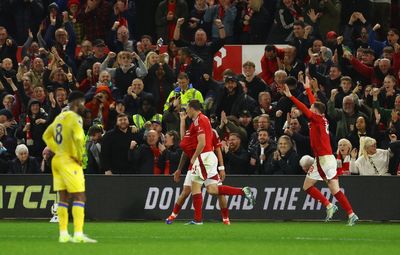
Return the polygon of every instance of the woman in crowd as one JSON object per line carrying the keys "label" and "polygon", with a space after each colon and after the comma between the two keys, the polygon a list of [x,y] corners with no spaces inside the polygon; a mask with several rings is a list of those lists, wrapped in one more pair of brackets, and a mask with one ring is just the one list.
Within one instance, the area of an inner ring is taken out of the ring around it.
{"label": "woman in crowd", "polygon": [[281,175],[288,175],[293,174],[297,175],[302,173],[299,164],[299,157],[297,153],[293,148],[293,143],[290,137],[286,135],[282,135],[278,140],[277,150],[272,154],[267,163],[266,174]]}
{"label": "woman in crowd", "polygon": [[166,53],[159,55],[156,53],[151,51],[146,55],[145,65],[148,70],[148,73],[144,80],[144,91],[151,93],[153,95],[156,108],[158,112],[162,112],[162,107],[164,106],[166,99],[170,93],[173,89],[173,85],[175,78],[173,71],[168,64],[168,56]]}
{"label": "woman in crowd", "polygon": [[338,176],[343,175],[350,175],[350,164],[355,163],[351,161],[351,155],[355,157],[356,157],[357,153],[357,149],[352,149],[352,145],[349,140],[348,140],[344,138],[339,140],[338,145],[338,149],[336,154],[337,164],[337,174]]}
{"label": "woman in crowd", "polygon": [[[134,52],[120,51],[117,56],[114,52],[109,52],[106,58],[101,65],[100,71],[106,70],[110,73],[111,77],[115,81],[115,85],[119,90],[120,96],[115,99],[120,99],[127,93],[127,89],[135,78],[144,78],[147,74],[147,69],[142,61],[138,55]],[[109,68],[107,67],[113,58],[117,57],[117,61],[118,67],[114,68]],[[133,61],[137,61],[137,66]]]}
{"label": "woman in crowd", "polygon": [[350,169],[351,173],[355,174],[364,175],[379,175],[377,176],[386,175],[390,175],[389,170],[389,160],[394,155],[390,152],[398,148],[400,143],[394,143],[397,139],[397,135],[390,135],[391,144],[389,145],[389,149],[385,150],[381,149],[377,149],[377,144],[376,140],[370,137],[364,137],[361,141],[360,149],[361,149],[359,158],[356,161],[353,156],[351,160]]}
{"label": "woman in crowd", "polygon": [[162,152],[159,158],[158,165],[161,171],[165,175],[169,175],[173,173],[178,167],[182,151],[179,146],[180,138],[179,140],[179,135],[175,130],[171,130],[166,133],[164,146],[165,148]]}
{"label": "woman in crowd", "polygon": [[354,126],[352,131],[348,134],[347,138],[352,146],[354,148],[358,150],[360,149],[360,138],[366,136],[372,137],[369,126],[370,126],[368,121],[367,120],[364,116],[359,116],[356,120],[355,126]]}

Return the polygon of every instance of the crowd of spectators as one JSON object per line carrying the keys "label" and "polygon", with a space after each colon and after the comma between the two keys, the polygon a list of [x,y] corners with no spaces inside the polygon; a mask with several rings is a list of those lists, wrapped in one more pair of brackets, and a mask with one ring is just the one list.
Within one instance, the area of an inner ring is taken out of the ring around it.
{"label": "crowd of spectators", "polygon": [[[307,120],[283,93],[283,87],[286,83],[294,96],[310,107],[304,87],[306,78],[316,98],[326,105],[332,149],[337,157],[339,175],[400,175],[400,52],[397,1],[281,0],[157,0],[150,1],[120,0],[1,0],[0,5],[0,156],[0,173],[50,173],[52,153],[43,142],[42,135],[46,128],[67,105],[68,94],[75,89],[85,93],[87,109],[83,118],[83,126],[86,133],[86,151],[84,165],[87,174],[141,174],[170,175],[176,170],[181,152],[179,142],[183,134],[181,122],[191,123],[182,113],[190,100],[199,100],[222,142],[226,174],[299,175],[304,174],[298,162],[303,155],[312,155]],[[215,80],[212,69],[214,54],[226,44],[265,44],[265,50],[258,55],[262,73],[256,74],[256,62],[246,61],[240,74],[226,68],[222,80]]]}

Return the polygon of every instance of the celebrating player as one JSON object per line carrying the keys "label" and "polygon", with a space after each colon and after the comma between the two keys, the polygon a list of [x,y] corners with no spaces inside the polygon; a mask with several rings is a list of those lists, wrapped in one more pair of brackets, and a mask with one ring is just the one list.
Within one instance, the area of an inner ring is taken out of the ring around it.
{"label": "celebrating player", "polygon": [[[85,181],[82,166],[82,161],[84,149],[84,132],[82,126],[82,117],[85,109],[84,104],[85,101],[83,93],[78,91],[72,91],[68,98],[68,104],[69,110],[65,111],[58,115],[54,121],[46,130],[43,135],[43,139],[51,151],[55,153],[52,162],[53,182],[54,190],[59,192],[59,200],[57,212],[59,219],[59,230],[60,230],[59,243],[65,243],[71,241],[77,243],[96,243],[97,241],[88,237],[83,234],[85,200],[86,200],[85,191]],[[71,195],[73,199],[72,213],[74,224],[74,235],[72,238],[68,232],[68,200]]]}
{"label": "celebrating player", "polygon": [[284,93],[304,114],[310,121],[310,144],[315,157],[314,161],[308,172],[303,185],[303,189],[312,197],[320,202],[327,208],[326,213],[326,221],[331,220],[334,214],[338,209],[337,206],[330,203],[314,185],[319,180],[324,180],[329,188],[332,195],[333,194],[348,215],[348,225],[352,227],[358,219],[357,215],[353,212],[352,208],[347,198],[340,189],[336,169],[337,171],[337,162],[332,152],[328,127],[328,122],[324,115],[326,108],[323,103],[316,101],[310,89],[309,79],[306,80],[305,88],[312,108],[309,109],[295,97],[291,93],[287,85],[285,84]]}
{"label": "celebrating player", "polygon": [[244,195],[253,206],[255,202],[254,195],[249,187],[239,188],[222,185],[218,186],[219,176],[217,171],[218,161],[216,156],[213,151],[212,132],[211,124],[208,118],[200,112],[201,104],[198,100],[191,100],[186,110],[187,114],[193,121],[189,128],[190,142],[181,149],[186,152],[189,151],[188,156],[192,158],[190,159],[192,184],[192,200],[195,212],[194,215],[194,220],[190,221],[189,224],[202,225],[202,197],[201,190],[203,183],[205,186],[208,193],[214,195]]}
{"label": "celebrating player", "polygon": [[[187,160],[194,151],[196,149],[195,144],[191,144],[191,138],[190,131],[186,132],[186,122],[187,114],[181,111],[180,116],[181,123],[180,124],[181,134],[182,140],[180,145],[184,150],[179,163],[178,168],[174,173],[174,181],[179,182],[180,180],[181,170],[186,163]],[[171,214],[166,220],[166,224],[172,224],[175,219],[179,213],[183,204],[191,192],[192,180],[190,171],[188,171],[185,178],[182,192],[178,198]],[[212,130],[213,139],[212,139],[214,151],[217,156],[219,165],[218,168],[221,181],[223,181],[225,177],[225,173],[222,153],[221,148],[221,144],[217,132],[214,130]],[[229,215],[229,211],[227,207],[227,203],[226,199],[224,195],[218,195],[218,199],[221,210],[222,218],[225,225],[230,225]],[[222,182],[217,183],[222,185]]]}

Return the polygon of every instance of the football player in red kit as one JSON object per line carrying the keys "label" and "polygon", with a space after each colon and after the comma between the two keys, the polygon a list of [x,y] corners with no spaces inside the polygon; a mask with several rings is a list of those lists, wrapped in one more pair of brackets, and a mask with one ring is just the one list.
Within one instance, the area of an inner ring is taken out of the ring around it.
{"label": "football player in red kit", "polygon": [[[184,180],[183,189],[174,206],[173,211],[170,216],[166,220],[166,224],[172,224],[175,219],[179,213],[183,204],[191,192],[192,180],[190,171],[188,171]],[[180,132],[182,139],[180,146],[186,149],[186,153],[193,153],[196,147],[190,146],[191,138],[190,140],[191,135],[188,129],[186,132],[186,120],[187,116],[186,112],[180,112]],[[221,181],[217,184],[222,186],[222,182],[225,178],[225,171],[222,152],[221,149],[221,143],[217,132],[213,128],[213,147],[218,159],[218,165],[219,174]],[[230,225],[229,215],[229,211],[227,207],[227,201],[224,195],[218,195],[218,199],[222,216],[223,224]],[[188,157],[184,151],[182,154],[178,167],[178,168],[174,173],[174,181],[179,182],[180,180],[181,170],[186,163]]]}
{"label": "football player in red kit", "polygon": [[337,171],[337,162],[333,154],[330,142],[329,125],[327,120],[324,115],[326,108],[324,104],[315,100],[310,88],[309,79],[306,79],[306,84],[304,85],[312,108],[309,109],[295,97],[291,93],[287,85],[285,84],[284,93],[304,114],[309,120],[310,136],[310,143],[315,159],[311,167],[309,168],[302,166],[303,168],[307,168],[308,172],[303,185],[303,189],[312,197],[317,200],[326,207],[326,221],[331,220],[334,214],[338,209],[336,205],[330,203],[328,199],[314,186],[318,180],[324,180],[329,188],[331,192],[348,215],[348,225],[352,227],[358,219],[357,215],[353,211],[351,205],[345,195],[340,189],[336,169]]}
{"label": "football player in red kit", "polygon": [[244,195],[253,206],[255,202],[254,195],[249,187],[239,188],[222,185],[218,185],[219,181],[218,169],[218,161],[213,149],[213,137],[211,124],[207,116],[201,113],[201,103],[197,100],[191,100],[186,110],[187,116],[193,120],[189,128],[190,139],[186,145],[181,144],[182,149],[190,158],[192,185],[192,198],[193,206],[195,211],[194,216],[194,220],[190,221],[189,224],[202,225],[202,197],[201,190],[203,183],[205,186],[208,193],[212,195]]}

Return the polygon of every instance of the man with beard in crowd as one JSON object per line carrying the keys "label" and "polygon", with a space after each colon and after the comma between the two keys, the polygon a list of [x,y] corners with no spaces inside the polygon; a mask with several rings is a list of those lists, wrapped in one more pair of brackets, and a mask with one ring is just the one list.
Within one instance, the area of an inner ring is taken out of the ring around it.
{"label": "man with beard in crowd", "polygon": [[117,117],[116,127],[105,134],[102,140],[101,145],[102,150],[100,155],[102,168],[103,168],[106,175],[118,174],[122,174],[135,173],[132,165],[129,161],[128,154],[132,143],[136,143],[135,140],[136,140],[129,126],[129,122],[128,115],[121,113]]}
{"label": "man with beard in crowd", "polygon": [[274,144],[274,142],[270,140],[269,136],[268,131],[267,129],[259,129],[257,133],[258,133],[258,144],[249,149],[250,157],[250,165],[255,168],[255,173],[258,174],[264,174],[266,170],[264,170],[267,163],[268,158],[273,154],[276,149],[276,144]]}

